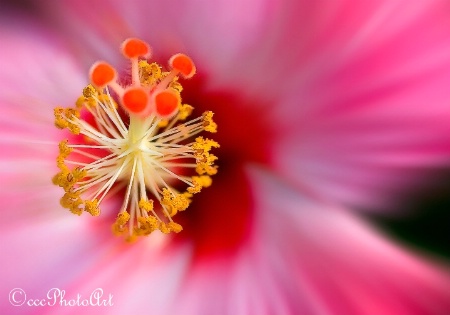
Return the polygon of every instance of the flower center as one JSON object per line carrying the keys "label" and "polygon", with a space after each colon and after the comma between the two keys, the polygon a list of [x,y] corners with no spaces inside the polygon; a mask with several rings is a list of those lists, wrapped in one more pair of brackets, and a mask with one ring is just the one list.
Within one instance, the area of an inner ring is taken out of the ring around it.
{"label": "flower center", "polygon": [[[101,61],[94,64],[90,71],[90,84],[83,91],[74,108],[55,108],[55,125],[61,129],[67,128],[73,135],[82,135],[77,143],[70,143],[66,140],[60,142],[57,163],[60,172],[54,176],[53,182],[64,189],[61,205],[79,216],[84,210],[94,216],[100,215],[100,205],[104,199],[124,189],[125,195],[122,205],[112,228],[116,235],[125,235],[128,240],[134,240],[138,236],[148,235],[156,230],[166,233],[182,231],[182,227],[173,220],[174,215],[188,207],[194,194],[211,185],[211,175],[218,173],[214,163],[218,158],[209,152],[219,146],[218,142],[198,136],[194,141],[188,140],[202,131],[216,132],[217,126],[212,119],[213,113],[207,110],[202,116],[186,122],[193,109],[191,105],[183,104],[181,98],[182,86],[178,80],[180,76],[189,80],[195,73],[196,69],[191,59],[184,54],[175,54],[169,61],[171,71],[163,72],[161,66],[147,61],[150,55],[150,46],[141,40],[133,38],[122,43],[122,54],[131,61],[131,84],[124,86],[118,83],[116,70],[106,62]],[[187,188],[180,192],[180,183]]]}

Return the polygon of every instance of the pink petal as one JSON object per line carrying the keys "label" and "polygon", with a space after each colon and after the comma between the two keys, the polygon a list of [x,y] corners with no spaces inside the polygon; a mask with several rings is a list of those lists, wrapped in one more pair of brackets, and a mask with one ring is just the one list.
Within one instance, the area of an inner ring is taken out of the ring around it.
{"label": "pink petal", "polygon": [[129,37],[139,37],[149,42],[153,49],[155,56],[162,56],[167,57],[171,54],[182,52],[189,54],[197,64],[198,74],[211,73],[216,74],[229,69],[229,64],[234,62],[246,48],[252,47],[257,37],[263,35],[260,31],[262,26],[267,22],[267,18],[271,13],[271,2],[255,0],[243,2],[222,0],[218,1],[193,0],[180,2],[168,1],[153,2],[137,0],[124,2],[119,0],[115,1],[67,1],[59,3],[53,3],[43,10],[48,14],[44,17],[56,23],[58,29],[66,36],[70,34],[70,39],[74,45],[79,45],[81,56],[87,51],[91,54],[90,58],[104,58],[113,63],[124,62],[118,50],[121,41]]}
{"label": "pink petal", "polygon": [[[254,282],[247,282],[240,278],[242,288],[248,295],[245,301],[265,301],[264,298],[255,298],[261,291],[266,291],[268,302],[271,296],[285,297],[285,306],[279,314],[336,314],[357,315],[374,314],[393,315],[446,314],[450,312],[450,274],[428,262],[422,261],[400,248],[371,228],[364,222],[335,206],[320,203],[306,195],[302,195],[267,172],[254,167],[250,173],[253,182],[258,208],[254,242],[243,256],[251,257],[253,264],[248,263],[245,279],[253,278]],[[280,291],[277,295],[270,291],[270,280]],[[263,266],[266,270],[265,274],[260,270]],[[268,303],[267,307],[277,305]]]}
{"label": "pink petal", "polygon": [[[396,207],[394,196],[418,185],[418,181],[428,174],[429,169],[447,166],[450,160],[450,41],[450,18],[448,2],[438,1],[418,1],[411,5],[402,5],[403,1],[376,2],[379,4],[349,8],[328,12],[326,21],[317,11],[316,19],[322,21],[316,44],[312,45],[310,37],[299,52],[297,70],[278,93],[285,93],[272,112],[273,119],[282,123],[278,125],[279,138],[274,141],[274,162],[278,170],[299,187],[307,187],[323,198],[342,202],[359,208]],[[317,47],[316,55],[311,55],[312,47]]]}
{"label": "pink petal", "polygon": [[5,201],[11,211],[5,211],[2,225],[12,225],[24,220],[24,216],[32,219],[53,217],[60,213],[52,210],[60,208],[58,200],[61,193],[51,182],[51,178],[56,172],[55,160],[57,153],[57,143],[65,135],[54,127],[53,108],[59,105],[66,106],[72,105],[86,83],[73,56],[48,32],[29,20],[15,16],[2,19],[0,40],[5,46],[0,51],[0,82],[3,91],[0,96],[0,105],[2,112],[0,123],[2,151],[0,158],[0,179],[3,184],[0,194],[0,198]]}
{"label": "pink petal", "polygon": [[[186,262],[189,258],[189,249],[182,247],[167,249],[166,237],[158,235],[136,244],[125,243],[122,239],[111,237],[110,222],[94,226],[90,217],[76,218],[68,213],[65,218],[34,222],[24,217],[22,225],[15,224],[14,228],[3,230],[1,247],[2,253],[8,253],[3,260],[0,272],[2,283],[0,294],[6,298],[12,288],[21,288],[26,292],[27,298],[25,305],[17,307],[5,302],[0,307],[1,314],[29,314],[34,311],[38,314],[50,313],[67,314],[79,314],[81,308],[84,314],[123,314],[128,313],[139,314],[150,299],[152,314],[163,314],[169,302],[173,300],[180,279],[184,273]],[[64,300],[76,299],[79,293],[85,300],[97,288],[102,288],[106,299],[109,294],[113,295],[113,306],[98,307],[68,307],[60,304],[61,298],[57,298],[55,306],[39,307],[31,307],[26,305],[30,299],[45,299],[50,305],[55,301],[46,295],[52,287],[67,291]]]}

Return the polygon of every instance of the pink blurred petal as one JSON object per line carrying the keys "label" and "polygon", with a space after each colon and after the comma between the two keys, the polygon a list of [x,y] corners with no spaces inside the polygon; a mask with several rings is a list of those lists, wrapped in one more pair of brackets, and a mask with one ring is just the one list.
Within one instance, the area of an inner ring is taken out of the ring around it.
{"label": "pink blurred petal", "polygon": [[[188,53],[197,63],[198,73],[205,72],[218,74],[229,69],[229,64],[235,62],[245,49],[253,46],[256,39],[263,35],[260,31],[267,22],[267,18],[272,12],[272,1],[265,1],[255,0],[243,2],[235,0],[229,1],[222,0],[213,2],[206,0],[174,1],[146,1],[136,0],[124,2],[119,0],[109,1],[68,1],[53,3],[44,9],[49,19],[55,22],[59,30],[77,39],[81,56],[87,51],[97,58],[105,58],[114,63],[124,62],[117,49],[118,45],[127,37],[140,37],[148,41],[153,48],[155,56],[165,56],[180,52]],[[219,77],[215,74],[213,78]]]}
{"label": "pink blurred petal", "polygon": [[[394,315],[445,314],[450,313],[450,274],[439,269],[433,264],[422,261],[394,245],[391,240],[386,239],[362,221],[335,206],[319,203],[306,195],[302,195],[269,173],[258,168],[252,168],[250,173],[256,194],[258,211],[254,243],[249,246],[253,252],[252,259],[259,262],[271,262],[268,268],[277,274],[272,277],[279,282],[279,289],[284,290],[284,295],[301,297],[296,303],[290,298],[291,312],[300,309],[309,314],[343,314],[350,315],[373,314]],[[258,278],[258,268],[248,268],[247,272]],[[263,285],[252,290],[260,288],[269,289]]]}
{"label": "pink blurred petal", "polygon": [[2,153],[0,157],[0,177],[3,185],[0,191],[0,198],[7,201],[8,208],[17,210],[4,212],[5,220],[0,224],[13,226],[26,217],[35,219],[52,217],[62,212],[48,211],[60,208],[58,200],[61,193],[51,182],[52,175],[56,172],[55,161],[57,153],[57,143],[65,135],[55,129],[53,121],[53,108],[58,105],[69,106],[75,101],[85,83],[84,74],[80,74],[80,66],[66,48],[47,31],[30,21],[25,20],[10,27],[19,18],[13,16],[2,19],[0,41],[7,44],[0,52],[0,83],[2,87],[0,98],[1,115],[0,122]]}
{"label": "pink blurred petal", "polygon": [[[450,9],[447,2],[437,1],[418,1],[399,10],[402,1],[390,2],[378,2],[376,6],[357,7],[335,11],[336,15],[345,13],[345,19],[327,17],[328,21],[318,22],[324,29],[316,35],[322,39],[322,45],[316,55],[303,59],[299,51],[299,60],[307,62],[307,67],[298,66],[299,71],[293,75],[284,87],[285,96],[273,110],[274,119],[284,121],[279,126],[279,137],[274,143],[274,162],[278,170],[299,187],[308,187],[313,190],[322,198],[337,200],[358,208],[395,208],[393,196],[417,185],[417,180],[423,180],[430,168],[449,165],[450,157],[450,74]],[[306,40],[305,47],[312,43]]]}
{"label": "pink blurred petal", "polygon": [[[22,225],[17,224],[3,232],[1,249],[3,253],[8,253],[8,258],[3,261],[0,275],[3,279],[0,294],[6,298],[12,288],[21,287],[26,293],[28,299],[45,299],[48,291],[52,288],[58,288],[66,291],[65,300],[74,299],[79,294],[88,299],[90,294],[95,288],[103,288],[105,295],[112,294],[114,305],[110,307],[83,307],[83,314],[141,314],[142,306],[151,301],[152,314],[165,314],[170,302],[174,300],[179,281],[185,270],[186,263],[189,258],[189,249],[180,247],[167,250],[167,238],[161,235],[146,239],[142,242],[131,245],[118,238],[110,237],[110,222],[105,222],[100,226],[91,226],[92,218],[87,217],[74,219],[69,213],[65,218],[34,222],[24,216]],[[79,314],[80,307],[69,307],[61,306],[58,298],[56,306],[34,308],[36,314]],[[34,309],[28,306],[16,307],[4,302],[0,309],[3,314],[30,314]]]}

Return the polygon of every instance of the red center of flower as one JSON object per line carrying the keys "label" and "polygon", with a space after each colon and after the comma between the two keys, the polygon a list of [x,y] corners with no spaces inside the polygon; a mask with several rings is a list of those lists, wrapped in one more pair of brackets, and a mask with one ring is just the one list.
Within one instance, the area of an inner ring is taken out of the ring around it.
{"label": "red center of flower", "polygon": [[183,233],[175,235],[177,241],[194,241],[196,255],[200,258],[208,258],[212,255],[224,255],[232,253],[245,243],[252,230],[254,206],[253,193],[245,169],[250,163],[268,163],[270,158],[268,147],[270,143],[270,132],[262,124],[261,115],[252,111],[251,101],[240,98],[238,93],[222,92],[204,92],[202,78],[197,79],[193,78],[184,85],[185,89],[184,99],[191,104],[195,104],[200,112],[204,108],[212,108],[216,114],[215,119],[219,126],[218,132],[212,136],[216,141],[220,141],[221,147],[216,151],[219,158],[219,172],[214,178],[214,184],[208,189],[204,191],[201,197],[193,201],[189,212],[179,214],[179,220],[183,223],[184,229]]}

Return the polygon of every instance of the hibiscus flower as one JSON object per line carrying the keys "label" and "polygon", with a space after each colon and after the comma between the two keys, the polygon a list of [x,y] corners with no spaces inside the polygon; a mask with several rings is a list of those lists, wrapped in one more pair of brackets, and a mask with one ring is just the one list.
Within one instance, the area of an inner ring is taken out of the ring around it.
{"label": "hibiscus flower", "polygon": [[[241,2],[219,1],[195,1],[154,3],[141,1],[68,1],[41,5],[38,14],[4,11],[1,20],[0,83],[3,89],[0,96],[2,136],[1,173],[3,210],[1,251],[4,255],[1,274],[2,313],[27,314],[202,314],[354,314],[437,315],[450,313],[450,280],[447,269],[400,248],[361,219],[358,210],[397,210],[401,205],[400,194],[420,185],[428,169],[447,165],[450,160],[450,12],[447,1],[315,1],[254,1]],[[127,60],[120,55],[119,44],[129,37],[139,37],[152,44],[154,58],[162,63],[179,51],[188,54],[197,65],[197,76],[183,82],[182,101],[194,105],[197,110],[213,110],[218,125],[219,169],[211,187],[205,188],[179,217],[184,230],[177,235],[152,234],[131,244],[111,234],[111,226],[124,198],[118,193],[103,202],[100,217],[75,216],[60,206],[61,190],[50,182],[57,169],[58,142],[67,136],[55,128],[53,110],[57,106],[72,106],[89,82],[88,69],[98,59],[125,70]],[[82,303],[93,294],[99,305],[69,307],[70,303]]]}

